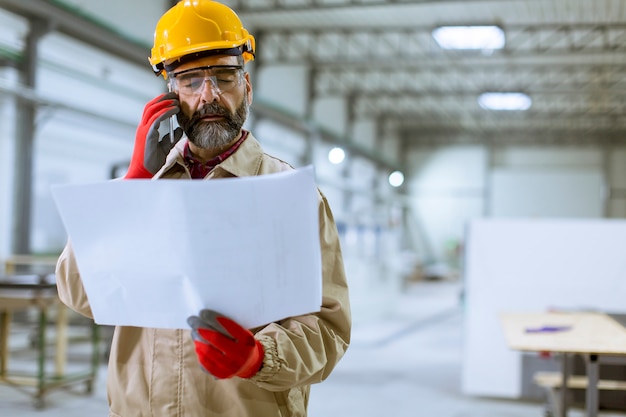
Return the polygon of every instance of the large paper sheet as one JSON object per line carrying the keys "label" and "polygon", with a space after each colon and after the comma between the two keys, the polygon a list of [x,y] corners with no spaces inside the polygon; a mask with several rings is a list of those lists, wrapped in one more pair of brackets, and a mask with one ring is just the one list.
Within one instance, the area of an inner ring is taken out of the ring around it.
{"label": "large paper sheet", "polygon": [[94,184],[53,186],[53,195],[74,250],[83,282],[96,322],[100,324],[163,328],[187,328],[186,319],[204,308],[214,309],[251,328],[292,316],[319,311],[322,297],[321,260],[318,224],[318,198],[312,166],[298,170],[261,176],[203,181],[159,180],[137,180],[111,181]]}

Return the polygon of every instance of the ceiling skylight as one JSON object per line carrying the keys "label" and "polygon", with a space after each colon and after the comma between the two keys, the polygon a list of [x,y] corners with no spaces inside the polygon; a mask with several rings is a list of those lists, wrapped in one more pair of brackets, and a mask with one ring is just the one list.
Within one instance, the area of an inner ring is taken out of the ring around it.
{"label": "ceiling skylight", "polygon": [[478,103],[483,109],[492,110],[524,111],[529,109],[532,104],[531,98],[526,94],[518,92],[488,92],[480,95],[478,99]]}
{"label": "ceiling skylight", "polygon": [[497,26],[442,26],[432,31],[432,36],[440,47],[446,49],[492,50],[504,48],[505,42],[505,36],[503,30]]}

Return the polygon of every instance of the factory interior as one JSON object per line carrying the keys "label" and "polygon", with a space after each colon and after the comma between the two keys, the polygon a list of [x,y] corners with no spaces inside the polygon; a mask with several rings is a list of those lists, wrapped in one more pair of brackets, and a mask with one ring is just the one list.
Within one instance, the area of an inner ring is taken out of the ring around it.
{"label": "factory interior", "polygon": [[[224,0],[256,41],[256,57],[245,65],[254,94],[244,129],[252,133],[266,153],[290,164],[299,173],[313,173],[316,187],[326,197],[336,225],[349,293],[352,324],[349,349],[326,379],[311,386],[308,417],[368,416],[507,417],[626,417],[626,0]],[[157,22],[178,0],[0,0],[0,417],[90,417],[110,415],[106,384],[113,325],[96,322],[65,306],[58,298],[55,268],[69,237],[82,225],[130,239],[141,227],[125,221],[113,229],[109,222],[136,208],[137,195],[125,201],[108,199],[104,210],[89,205],[89,199],[107,199],[96,192],[126,176],[145,104],[168,89],[149,62]],[[235,207],[232,211],[267,214],[265,209]],[[154,259],[167,258],[154,243]],[[296,223],[288,215],[273,222]],[[125,252],[132,258],[133,239]]]}

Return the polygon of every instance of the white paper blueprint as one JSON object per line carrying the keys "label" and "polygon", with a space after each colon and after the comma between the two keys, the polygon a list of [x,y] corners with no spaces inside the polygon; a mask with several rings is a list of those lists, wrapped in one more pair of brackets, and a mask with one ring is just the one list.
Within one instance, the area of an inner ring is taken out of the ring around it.
{"label": "white paper blueprint", "polygon": [[297,170],[261,176],[203,181],[165,180],[122,180],[91,184],[53,186],[53,194],[72,245],[95,320],[98,324],[162,328],[187,328],[186,319],[206,307],[229,316],[249,328],[296,315],[319,311],[322,297],[321,259],[318,223],[318,198],[312,166]]}

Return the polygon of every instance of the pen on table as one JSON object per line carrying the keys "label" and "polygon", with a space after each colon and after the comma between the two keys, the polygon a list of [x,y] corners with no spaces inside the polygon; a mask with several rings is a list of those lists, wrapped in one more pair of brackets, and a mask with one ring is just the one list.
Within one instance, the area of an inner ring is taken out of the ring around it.
{"label": "pen on table", "polygon": [[555,332],[566,331],[571,329],[571,326],[542,326],[540,327],[534,327],[526,328],[526,333],[548,333]]}

